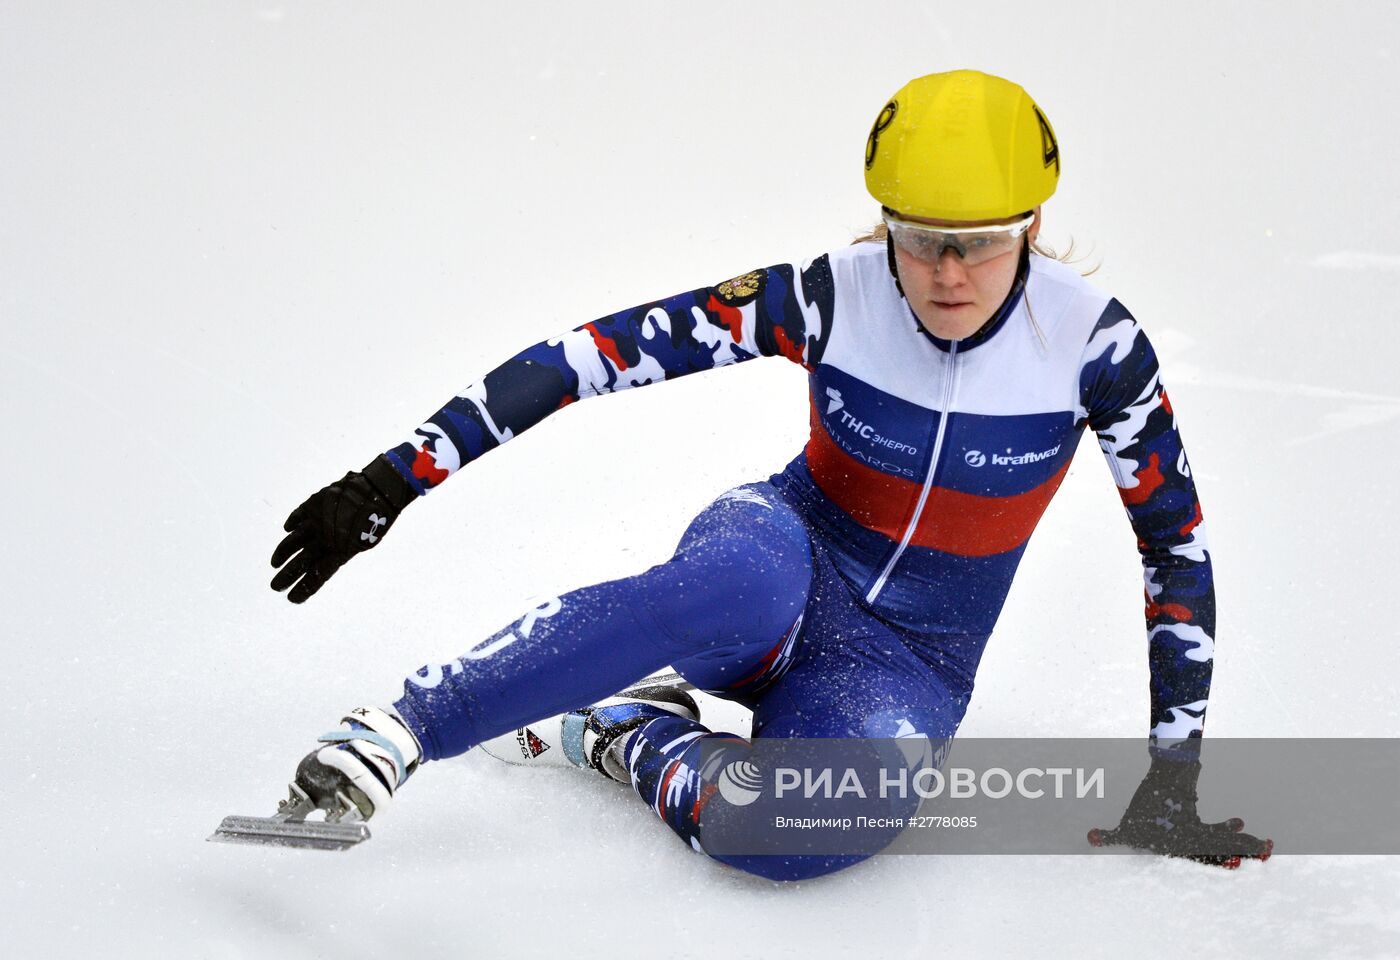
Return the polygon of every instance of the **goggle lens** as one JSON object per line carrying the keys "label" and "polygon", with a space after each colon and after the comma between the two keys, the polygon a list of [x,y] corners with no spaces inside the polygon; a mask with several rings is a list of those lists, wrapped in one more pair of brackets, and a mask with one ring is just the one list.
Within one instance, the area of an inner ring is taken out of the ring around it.
{"label": "goggle lens", "polygon": [[920,260],[937,262],[945,250],[954,250],[968,266],[979,264],[1016,250],[1018,239],[1029,229],[1034,219],[1033,215],[1010,225],[998,227],[939,227],[905,221],[886,211],[883,218],[895,244],[908,255]]}

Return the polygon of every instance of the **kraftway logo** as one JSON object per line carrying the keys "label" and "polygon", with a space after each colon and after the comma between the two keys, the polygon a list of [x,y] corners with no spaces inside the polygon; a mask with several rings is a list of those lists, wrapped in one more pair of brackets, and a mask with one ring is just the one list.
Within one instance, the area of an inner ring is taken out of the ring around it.
{"label": "kraftway logo", "polygon": [[[1052,448],[1038,452],[1030,452],[1014,456],[1010,455],[1013,448],[1007,448],[1007,455],[991,454],[990,461],[994,466],[1020,465],[1039,462],[1057,455],[1062,446],[1058,444]],[[988,461],[988,456],[979,450],[970,450],[965,453],[964,460],[967,465],[976,468],[984,466]]]}

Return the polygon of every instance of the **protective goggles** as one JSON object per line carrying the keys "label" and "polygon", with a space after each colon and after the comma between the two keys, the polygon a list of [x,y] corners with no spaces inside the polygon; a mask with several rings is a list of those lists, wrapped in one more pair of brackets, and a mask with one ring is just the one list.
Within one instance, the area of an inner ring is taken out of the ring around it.
{"label": "protective goggles", "polygon": [[1034,220],[1034,213],[1015,223],[1000,226],[943,227],[913,222],[902,219],[886,207],[882,212],[883,219],[896,246],[916,259],[937,262],[945,250],[950,249],[956,252],[967,265],[976,265],[1015,250],[1019,239],[1029,228]]}

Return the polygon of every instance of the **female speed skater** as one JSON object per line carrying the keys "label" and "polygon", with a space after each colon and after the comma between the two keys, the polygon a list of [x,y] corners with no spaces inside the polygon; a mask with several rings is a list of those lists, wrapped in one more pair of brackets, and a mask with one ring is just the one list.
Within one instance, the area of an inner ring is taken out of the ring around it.
{"label": "female speed skater", "polygon": [[[1212,672],[1215,611],[1212,571],[1196,489],[1151,344],[1125,307],[1034,246],[1060,173],[1061,149],[1045,114],[1019,85],[981,72],[962,70],[915,78],[883,105],[864,145],[865,182],[884,219],[873,236],[799,264],[782,263],[602,317],[524,350],[454,397],[402,443],[313,495],[289,516],[271,587],[301,604],[348,560],[382,541],[404,509],[468,464],[576,400],[763,357],[782,356],[809,371],[811,439],[782,472],[724,493],[693,520],[670,559],[634,577],[589,586],[545,601],[448,664],[417,669],[391,708],[358,707],[301,762],[294,782],[333,817],[370,818],[427,762],[456,756],[478,745],[559,758],[629,785],[693,849],[706,852],[706,810],[720,807],[704,748],[748,743],[703,725],[692,699],[676,686],[628,687],[668,666],[692,685],[753,710],[752,738],[952,738],[966,712],[978,664],[1031,533],[1065,475],[1083,429],[1095,431],[1135,533],[1145,573],[1153,764],[1118,828],[1099,838],[1156,852],[1229,865],[1270,851],[1235,821],[1203,825],[1195,813],[1196,758]],[[776,880],[803,879],[846,867],[864,855],[710,854],[732,866]],[[1162,803],[1177,805],[1171,834],[1158,825]]]}

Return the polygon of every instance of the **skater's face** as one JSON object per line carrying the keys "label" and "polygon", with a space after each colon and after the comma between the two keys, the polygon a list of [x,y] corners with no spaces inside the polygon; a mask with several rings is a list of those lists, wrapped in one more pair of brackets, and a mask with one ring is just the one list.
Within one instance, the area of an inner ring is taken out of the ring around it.
{"label": "skater's face", "polygon": [[[943,339],[960,339],[975,333],[1004,301],[1015,279],[1022,244],[1033,242],[1039,231],[1041,219],[1038,206],[1029,229],[1003,252],[979,262],[970,263],[954,249],[945,248],[934,258],[923,256],[895,241],[894,248],[900,282],[906,298],[919,321],[928,332]],[[946,227],[1007,226],[1022,221],[1024,217],[979,221],[952,221],[910,217],[905,219],[914,223]]]}

